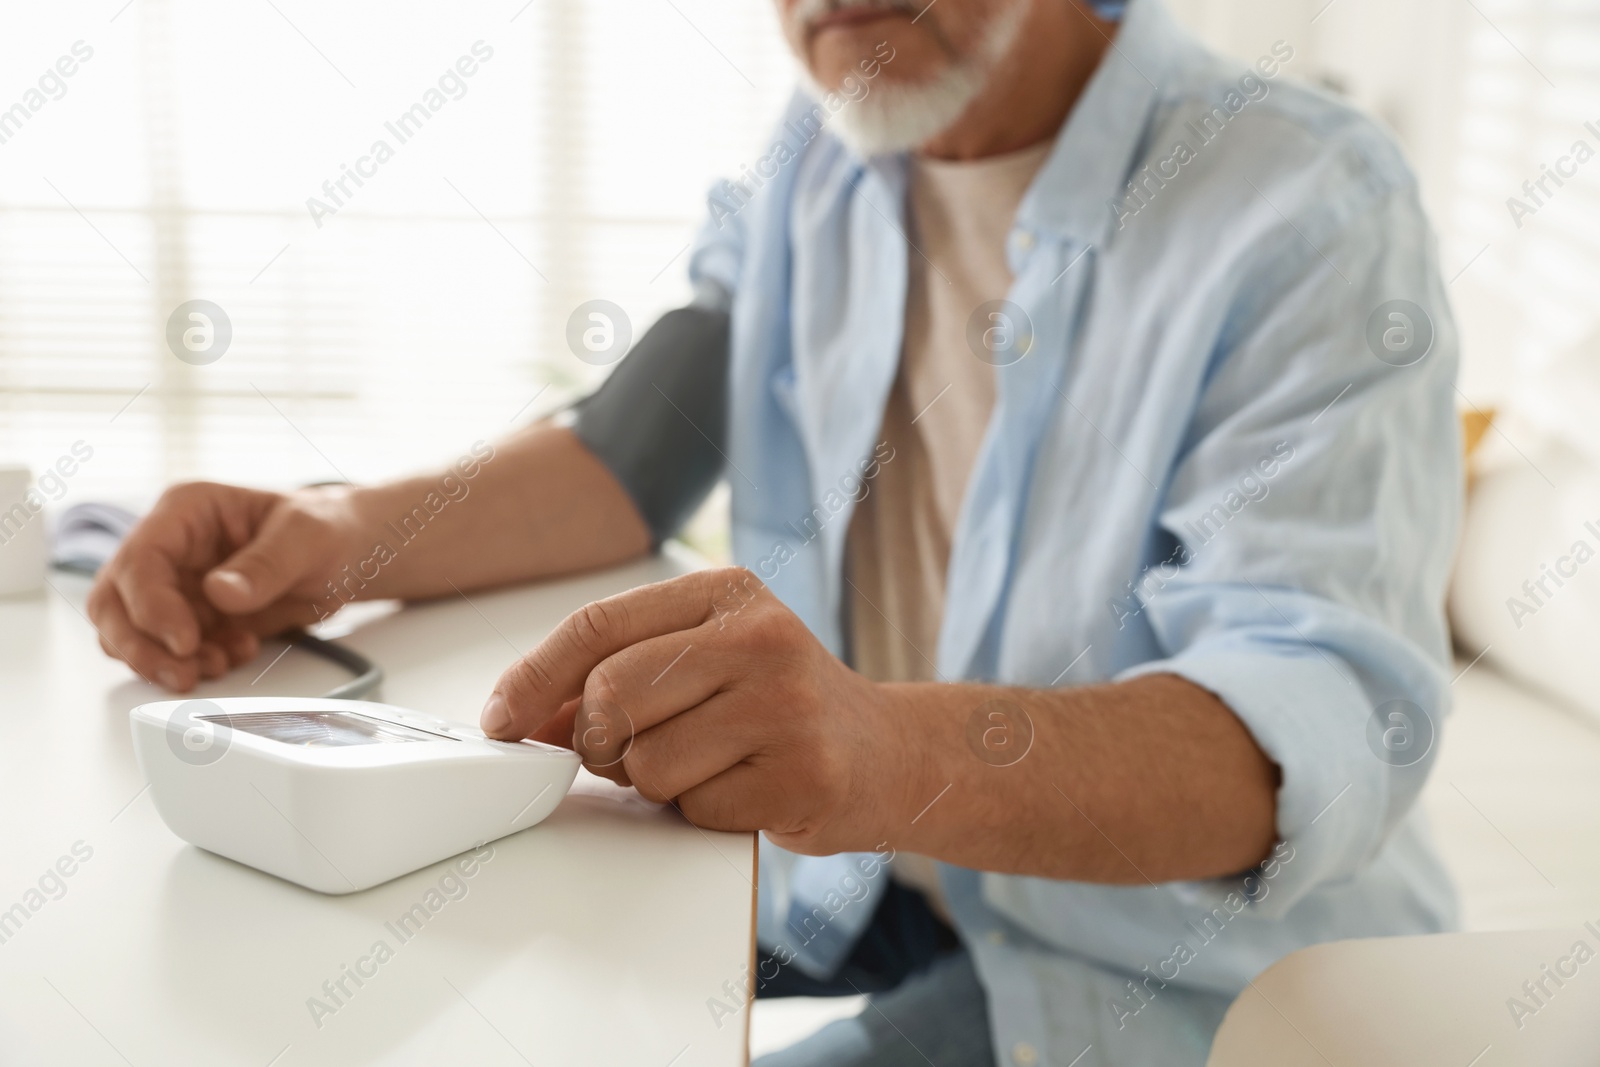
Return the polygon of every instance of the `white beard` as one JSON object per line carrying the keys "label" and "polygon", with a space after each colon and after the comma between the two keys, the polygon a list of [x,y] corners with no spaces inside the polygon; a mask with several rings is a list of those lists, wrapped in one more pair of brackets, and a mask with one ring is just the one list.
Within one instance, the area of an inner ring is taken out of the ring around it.
{"label": "white beard", "polygon": [[[987,84],[996,67],[1010,51],[1021,28],[1027,0],[1018,0],[994,18],[986,29],[978,48],[967,56],[946,66],[931,80],[919,83],[897,82],[881,72],[859,99],[849,101],[832,117],[828,128],[861,157],[912,150],[953,126]],[[822,11],[855,6],[880,6],[875,0],[847,0],[831,5],[828,0],[802,1],[794,14],[805,20]],[[809,92],[819,99],[834,89],[819,84],[809,70],[802,66],[802,79]]]}

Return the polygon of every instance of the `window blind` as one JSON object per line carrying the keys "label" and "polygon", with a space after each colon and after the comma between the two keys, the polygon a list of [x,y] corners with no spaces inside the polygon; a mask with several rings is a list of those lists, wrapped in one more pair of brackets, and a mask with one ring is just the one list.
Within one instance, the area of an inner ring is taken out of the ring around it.
{"label": "window blind", "polygon": [[1451,181],[1444,224],[1462,258],[1452,269],[1461,273],[1451,292],[1467,332],[1467,356],[1492,398],[1582,339],[1600,325],[1593,294],[1600,281],[1600,69],[1592,61],[1600,46],[1600,8],[1575,0],[1477,0],[1461,14],[1455,67],[1456,136],[1447,172]]}
{"label": "window blind", "polygon": [[[552,408],[606,374],[567,348],[567,319],[582,302],[602,298],[623,307],[637,331],[687,298],[686,251],[711,181],[754,157],[794,81],[771,5],[740,0],[543,0],[451,5],[357,2],[332,7],[296,0],[220,5],[188,0],[11,6],[0,14],[0,108],[23,107],[0,130],[0,461],[44,468],[81,439],[95,450],[70,483],[71,498],[143,498],[174,479],[213,478],[275,487],[336,478],[372,481],[444,459]],[[166,339],[168,316],[187,300],[213,301],[232,323],[231,344],[215,362],[198,365],[175,358]]]}

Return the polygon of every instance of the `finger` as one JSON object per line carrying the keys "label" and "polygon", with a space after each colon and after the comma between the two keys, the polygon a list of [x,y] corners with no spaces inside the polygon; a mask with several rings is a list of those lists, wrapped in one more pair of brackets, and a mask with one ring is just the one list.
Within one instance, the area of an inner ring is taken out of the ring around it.
{"label": "finger", "polygon": [[[593,723],[584,719],[581,712],[582,698],[575,698],[564,704],[559,712],[543,727],[532,735],[532,739],[576,750],[579,743],[579,735],[593,727]],[[624,787],[630,787],[632,783],[625,771],[622,759],[612,760],[603,757],[600,762],[586,767],[590,772],[610,780]]]}
{"label": "finger", "polygon": [[253,659],[261,653],[261,638],[227,621],[212,627],[206,633],[203,645],[210,645],[220,650],[230,670]]}
{"label": "finger", "polygon": [[260,653],[260,640],[254,633],[229,625],[220,628],[209,634],[207,640],[221,650],[225,656],[229,668],[238,667],[253,660]]}
{"label": "finger", "polygon": [[98,597],[93,616],[102,648],[110,655],[125,662],[141,677],[174,691],[185,692],[193,688],[198,678],[198,665],[193,658],[177,658],[133,625],[113,587],[108,586]]}
{"label": "finger", "polygon": [[253,613],[271,604],[304,578],[316,566],[322,546],[321,527],[317,520],[298,510],[280,507],[270,513],[253,539],[206,575],[201,585],[207,598],[224,612],[235,615]]}
{"label": "finger", "polygon": [[731,694],[720,694],[650,729],[638,731],[621,763],[635,787],[650,800],[667,802],[716,777],[750,755],[759,746],[762,728],[755,718],[745,713],[744,700]]}
{"label": "finger", "polygon": [[730,831],[787,830],[783,824],[782,799],[771,791],[770,771],[742,762],[681,793],[676,800],[677,809],[693,824],[708,829]]}
{"label": "finger", "polygon": [[322,621],[324,616],[319,616],[312,602],[295,598],[281,600],[260,611],[246,615],[229,617],[228,621],[231,626],[260,637],[276,636],[288,630],[300,628]]}
{"label": "finger", "polygon": [[239,666],[255,658],[260,653],[260,637],[242,624],[240,618],[224,615],[201,597],[191,602],[201,623],[202,647],[208,643],[220,650],[225,658],[228,669]]}
{"label": "finger", "polygon": [[208,680],[219,678],[226,674],[231,667],[227,654],[222,647],[211,641],[205,641],[200,644],[195,657],[197,662],[200,678]]}
{"label": "finger", "polygon": [[576,698],[563,705],[556,715],[543,727],[530,736],[532,740],[554,745],[570,749],[574,748],[574,721],[582,699]]}
{"label": "finger", "polygon": [[634,783],[628,776],[623,762],[619,761],[605,766],[591,766],[585,763],[585,769],[596,776],[605,778],[623,787],[632,787]]}
{"label": "finger", "polygon": [[624,709],[632,732],[647,731],[680,712],[703,703],[720,690],[728,679],[726,650],[713,623],[705,623],[692,630],[679,631],[630,645],[599,663],[588,675],[584,687],[582,716],[615,708]]}
{"label": "finger", "polygon": [[661,635],[694,628],[714,616],[714,604],[724,585],[762,588],[754,575],[740,567],[723,570],[696,572],[591,603],[566,618],[540,644],[503,674],[483,711],[480,725],[489,736],[510,740],[524,737],[545,724],[566,701],[580,694],[589,673],[602,661],[631,645]]}
{"label": "finger", "polygon": [[134,543],[113,565],[111,580],[131,623],[145,634],[162,643],[173,656],[183,658],[193,655],[201,640],[201,623],[190,601],[182,594],[180,579],[168,555]]}

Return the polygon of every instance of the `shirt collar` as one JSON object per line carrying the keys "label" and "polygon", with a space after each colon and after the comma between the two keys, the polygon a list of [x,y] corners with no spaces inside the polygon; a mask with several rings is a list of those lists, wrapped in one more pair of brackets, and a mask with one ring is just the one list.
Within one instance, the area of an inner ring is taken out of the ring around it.
{"label": "shirt collar", "polygon": [[1121,25],[1067,119],[1052,151],[1018,209],[1017,224],[1025,229],[1050,233],[1087,244],[1097,244],[1107,237],[1115,218],[1108,204],[1119,200],[1165,86],[1180,73],[1204,58],[1204,54],[1157,0],[1131,0]]}

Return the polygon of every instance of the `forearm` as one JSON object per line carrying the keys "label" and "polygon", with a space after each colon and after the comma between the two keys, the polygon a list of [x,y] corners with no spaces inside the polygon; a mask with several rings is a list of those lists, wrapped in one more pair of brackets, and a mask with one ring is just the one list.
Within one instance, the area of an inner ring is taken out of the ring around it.
{"label": "forearm", "polygon": [[1226,705],[1204,689],[1174,675],[1153,675],[1123,683],[1051,691],[964,684],[885,685],[886,734],[893,748],[886,798],[871,832],[895,849],[919,853],[972,869],[1092,882],[1130,884],[1217,877],[1248,869],[1265,857],[1274,842],[1277,769]]}
{"label": "forearm", "polygon": [[356,539],[358,560],[351,563],[365,581],[362,598],[422,598],[614,565],[647,553],[651,537],[630,499],[605,466],[566,429],[537,423],[496,444],[490,459],[478,461],[474,474],[451,468],[353,492],[352,505],[360,531]]}

